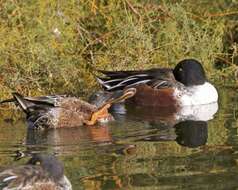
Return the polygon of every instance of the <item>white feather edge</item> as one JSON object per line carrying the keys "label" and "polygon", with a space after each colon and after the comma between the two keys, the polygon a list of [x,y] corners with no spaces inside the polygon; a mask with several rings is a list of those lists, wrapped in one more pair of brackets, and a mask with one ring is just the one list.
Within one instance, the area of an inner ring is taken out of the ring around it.
{"label": "white feather edge", "polygon": [[9,181],[18,177],[19,176],[10,176],[5,178],[1,181],[5,182]]}
{"label": "white feather edge", "polygon": [[[113,89],[114,88],[122,86],[122,84],[126,83],[126,82],[134,80],[138,80],[140,77],[144,77],[149,75],[147,74],[136,74],[138,75],[133,75],[126,78],[122,78],[116,79],[107,80],[105,81],[97,77],[96,78],[98,82],[109,90]],[[121,81],[121,82],[113,86],[112,87],[109,83],[113,82],[117,82],[118,80],[118,82]],[[141,81],[145,81],[147,82],[151,80],[149,79],[145,79],[147,80],[143,80]],[[138,81],[140,82],[138,83],[144,83],[142,82]]]}
{"label": "white feather edge", "polygon": [[[125,86],[124,84],[127,82],[135,80],[138,80],[138,78],[128,78],[125,80],[124,80],[117,84],[113,86],[112,86],[106,83],[111,83],[107,81],[108,82],[105,82],[102,80],[98,78],[97,77],[98,82],[108,90],[110,90],[114,89],[118,87]],[[152,80],[150,79],[145,79],[147,80],[142,80],[129,85],[125,85],[129,87],[132,86],[140,84],[149,82],[150,81]]]}

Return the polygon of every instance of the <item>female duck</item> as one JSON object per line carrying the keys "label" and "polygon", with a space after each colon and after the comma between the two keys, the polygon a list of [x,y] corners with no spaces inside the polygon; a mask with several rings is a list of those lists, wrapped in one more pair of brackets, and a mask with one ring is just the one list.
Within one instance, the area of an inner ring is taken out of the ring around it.
{"label": "female duck", "polygon": [[40,154],[34,154],[27,164],[19,166],[12,167],[0,172],[0,189],[7,190],[64,190],[71,190],[72,188],[71,184],[67,177],[64,175],[64,171],[63,164],[59,161],[52,155]]}
{"label": "female duck", "polygon": [[200,62],[194,59],[185,59],[178,63],[174,69],[163,68],[140,71],[99,71],[107,77],[103,78],[97,77],[99,82],[104,88],[107,91],[113,91],[126,88],[135,87],[137,91],[135,95],[131,100],[134,104],[146,106],[160,106],[158,107],[174,106],[179,107],[196,105],[207,104],[218,101],[218,93],[214,86],[206,80],[205,72]]}
{"label": "female duck", "polygon": [[108,121],[113,119],[108,110],[112,103],[116,103],[124,100],[131,97],[135,94],[136,90],[135,88],[129,88],[122,91],[118,91],[111,93],[105,92],[103,96],[101,96],[96,105],[91,104],[80,99],[80,98],[61,96],[30,97],[24,97],[17,93],[13,93],[14,99],[5,100],[0,103],[13,101],[15,100],[26,114],[29,127],[34,129],[39,128],[51,128],[74,127],[84,125],[93,125],[97,122],[103,122]]}

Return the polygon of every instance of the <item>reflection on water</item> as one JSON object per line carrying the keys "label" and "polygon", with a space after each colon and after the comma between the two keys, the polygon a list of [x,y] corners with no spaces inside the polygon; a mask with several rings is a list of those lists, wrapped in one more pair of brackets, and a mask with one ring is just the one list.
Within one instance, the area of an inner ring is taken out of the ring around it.
{"label": "reflection on water", "polygon": [[218,108],[217,104],[196,107],[183,109],[176,113],[166,110],[157,110],[134,107],[130,107],[127,115],[115,115],[117,121],[105,125],[88,127],[84,126],[77,128],[40,131],[26,130],[24,119],[18,121],[12,120],[12,114],[2,113],[4,119],[1,123],[0,132],[0,161],[1,165],[17,165],[22,162],[16,161],[11,157],[18,150],[29,153],[34,152],[47,152],[56,154],[60,160],[64,162],[66,173],[73,185],[74,189],[169,189],[232,189],[237,188],[238,160],[237,151],[238,147],[237,124],[237,102],[238,97],[235,91],[222,89],[218,112]]}
{"label": "reflection on water", "polygon": [[195,148],[206,144],[208,136],[207,122],[205,121],[200,121],[188,120],[186,121],[182,121],[174,125],[174,134],[176,135],[167,134],[167,137],[164,133],[158,132],[157,132],[149,135],[144,138],[140,139],[140,141],[176,141],[179,145],[184,146],[190,147],[191,148]]}
{"label": "reflection on water", "polygon": [[175,140],[176,140],[177,143],[183,146],[185,146],[193,148],[206,144],[208,136],[207,123],[208,122],[203,121],[199,121],[187,120],[189,121],[184,121],[179,123],[175,125],[175,131],[177,136]]}

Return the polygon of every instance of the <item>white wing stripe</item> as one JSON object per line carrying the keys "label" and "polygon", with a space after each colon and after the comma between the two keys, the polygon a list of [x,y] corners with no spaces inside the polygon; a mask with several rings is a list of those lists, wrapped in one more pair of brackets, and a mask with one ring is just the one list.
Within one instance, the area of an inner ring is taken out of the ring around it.
{"label": "white wing stripe", "polygon": [[108,89],[109,87],[110,89],[110,85],[104,84],[104,81],[99,78],[96,78],[100,85],[101,84],[103,86]]}
{"label": "white wing stripe", "polygon": [[[136,74],[138,75],[133,75],[126,78],[112,79],[104,81],[103,79],[97,78],[98,82],[108,90],[110,90],[114,89],[118,87],[125,86],[127,82],[129,82],[135,80],[135,82],[129,85],[126,86],[131,86],[143,83],[146,83],[152,80],[150,79],[141,80],[140,78],[145,77],[149,76],[147,75],[149,74]],[[113,82],[118,82],[118,83],[112,86],[110,83],[115,83]]]}
{"label": "white wing stripe", "polygon": [[159,83],[154,86],[153,87],[153,88],[157,88],[162,85],[167,83],[167,81],[163,81]]}
{"label": "white wing stripe", "polygon": [[110,90],[118,87],[123,86],[123,84],[129,81],[132,81],[138,79],[136,78],[132,78],[125,80],[121,82],[114,86],[109,86],[111,87],[107,89]]}
{"label": "white wing stripe", "polygon": [[[147,83],[148,82],[152,80],[148,79],[146,80],[140,81],[133,83],[129,85],[126,86],[128,87],[135,86],[135,85]],[[112,90],[113,89],[119,87],[117,84],[116,86],[114,86],[108,89],[108,90]],[[123,85],[119,85],[121,86]]]}
{"label": "white wing stripe", "polygon": [[129,87],[140,84],[144,84],[152,80],[148,79],[147,80],[139,81],[135,83],[128,85],[126,86]]}
{"label": "white wing stripe", "polygon": [[138,75],[133,75],[126,78],[139,77],[145,77],[150,75],[147,74],[136,74]]}
{"label": "white wing stripe", "polygon": [[17,178],[17,176],[10,176],[5,178],[4,177],[3,182],[6,182],[13,179]]}

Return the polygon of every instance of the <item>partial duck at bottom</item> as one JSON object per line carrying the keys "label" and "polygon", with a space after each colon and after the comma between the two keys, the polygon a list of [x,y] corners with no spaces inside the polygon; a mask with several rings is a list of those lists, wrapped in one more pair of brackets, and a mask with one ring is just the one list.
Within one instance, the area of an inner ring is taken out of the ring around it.
{"label": "partial duck at bottom", "polygon": [[63,164],[52,155],[42,154],[34,154],[30,160],[24,165],[16,166],[8,168],[0,172],[0,189],[5,190],[61,190],[72,190],[71,184],[67,177],[64,175],[64,171]]}

